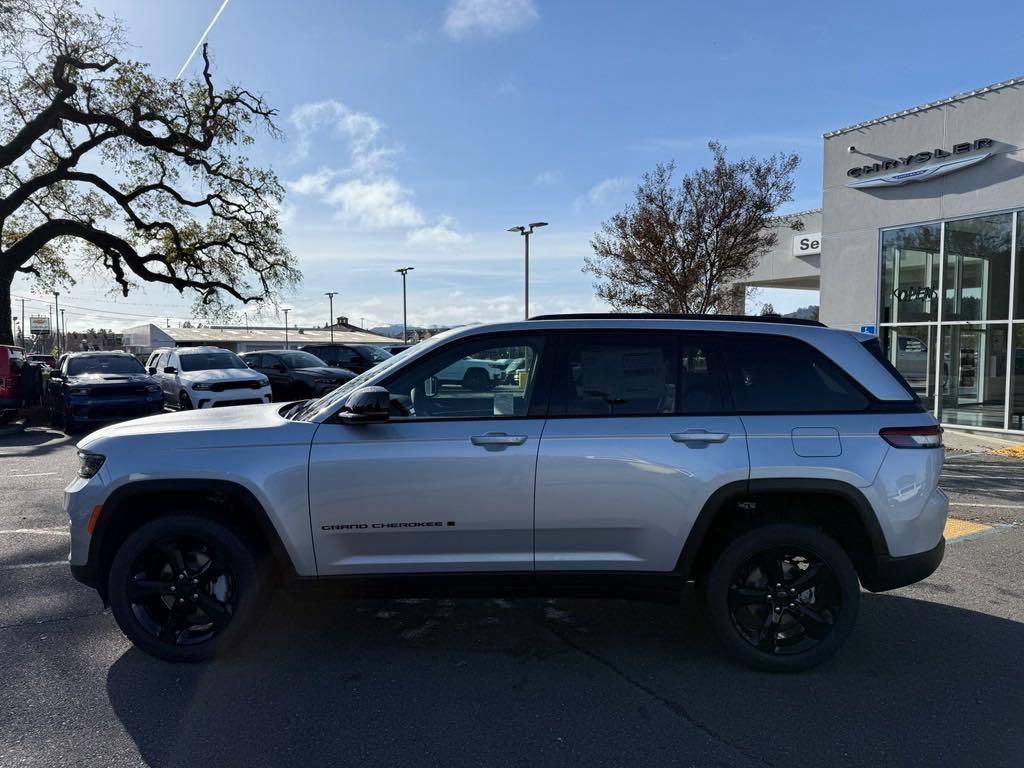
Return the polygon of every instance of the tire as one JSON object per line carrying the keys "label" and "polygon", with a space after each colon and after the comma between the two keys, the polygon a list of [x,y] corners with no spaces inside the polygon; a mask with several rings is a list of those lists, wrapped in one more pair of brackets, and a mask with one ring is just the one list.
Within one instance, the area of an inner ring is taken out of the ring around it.
{"label": "tire", "polygon": [[70,435],[79,430],[79,424],[75,421],[68,408],[63,408],[61,422],[64,433]]}
{"label": "tire", "polygon": [[58,409],[55,405],[52,398],[48,406],[50,425],[55,428],[63,428],[62,417],[62,411],[58,411]]}
{"label": "tire", "polygon": [[479,392],[487,390],[491,387],[491,381],[489,375],[482,368],[470,368],[464,375],[462,382],[463,387],[472,391]]}
{"label": "tire", "polygon": [[189,410],[193,409],[193,405],[190,397],[186,391],[182,390],[179,394],[178,402],[180,410]]}
{"label": "tire", "polygon": [[222,654],[239,640],[256,617],[266,595],[268,581],[264,558],[229,526],[209,518],[186,514],[174,514],[153,519],[129,535],[116,551],[108,576],[108,595],[113,615],[122,631],[134,645],[153,656],[168,661],[195,662],[207,660]]}
{"label": "tire", "polygon": [[708,571],[706,582],[706,599],[712,625],[721,642],[737,659],[754,668],[774,672],[797,672],[816,666],[834,655],[851,634],[859,607],[860,591],[857,573],[848,555],[833,539],[819,529],[810,526],[780,523],[763,525],[741,534],[728,544]]}

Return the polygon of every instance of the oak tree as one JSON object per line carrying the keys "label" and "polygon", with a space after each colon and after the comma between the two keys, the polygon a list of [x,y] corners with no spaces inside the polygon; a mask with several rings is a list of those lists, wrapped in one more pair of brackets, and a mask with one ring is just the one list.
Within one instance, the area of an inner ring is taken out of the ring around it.
{"label": "oak tree", "polygon": [[[127,58],[124,29],[119,22],[84,10],[76,0],[0,0],[0,311],[10,317],[11,284],[18,273],[31,274],[42,290],[73,283],[76,276],[89,271],[109,274],[113,289],[124,295],[144,282],[168,285],[196,299],[196,312],[215,314],[235,302],[264,301],[295,285],[300,275],[282,238],[279,213],[284,189],[272,170],[250,163],[245,154],[259,128],[276,137],[275,111],[256,93],[236,85],[215,86],[208,50],[203,46],[201,75],[186,81],[155,77],[145,64]],[[10,323],[0,321],[0,343],[12,342]]]}

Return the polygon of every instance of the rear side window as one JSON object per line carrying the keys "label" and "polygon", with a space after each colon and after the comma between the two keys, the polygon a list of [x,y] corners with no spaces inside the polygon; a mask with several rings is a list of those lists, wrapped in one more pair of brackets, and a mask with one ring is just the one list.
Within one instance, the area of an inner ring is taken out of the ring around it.
{"label": "rear side window", "polygon": [[798,413],[853,412],[866,410],[870,402],[841,369],[810,345],[794,338],[764,334],[736,334],[730,340],[730,358],[729,381],[736,410],[740,413]]}
{"label": "rear side window", "polygon": [[[897,381],[916,401],[920,400],[919,395],[905,378],[886,356],[877,337],[862,342],[862,344],[872,355]],[[916,351],[926,351],[921,341],[915,338],[901,337],[899,339],[901,353],[906,351],[904,340],[909,339],[910,343],[915,342],[921,349]]]}
{"label": "rear side window", "polygon": [[678,378],[678,412],[682,415],[724,413],[731,410],[731,405],[728,401],[725,356],[718,336],[681,336],[679,349],[680,367]]}
{"label": "rear side window", "polygon": [[674,414],[678,371],[675,340],[669,335],[624,333],[620,334],[568,334],[563,337],[556,382],[566,416],[626,416]]}

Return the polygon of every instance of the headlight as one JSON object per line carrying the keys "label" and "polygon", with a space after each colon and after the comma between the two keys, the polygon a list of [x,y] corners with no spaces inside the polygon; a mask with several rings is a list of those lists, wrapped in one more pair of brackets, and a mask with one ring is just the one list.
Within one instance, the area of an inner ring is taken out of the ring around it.
{"label": "headlight", "polygon": [[78,454],[80,462],[78,473],[80,477],[88,479],[96,475],[102,466],[105,460],[105,456],[80,450],[79,449]]}
{"label": "headlight", "polygon": [[88,395],[90,391],[86,388],[72,388],[68,391],[70,395]]}
{"label": "headlight", "polygon": [[211,385],[207,383],[196,383],[191,386],[191,389],[196,390],[209,390],[211,387]]}
{"label": "headlight", "polygon": [[260,387],[265,387],[270,386],[270,382],[268,378],[264,378],[258,381]]}

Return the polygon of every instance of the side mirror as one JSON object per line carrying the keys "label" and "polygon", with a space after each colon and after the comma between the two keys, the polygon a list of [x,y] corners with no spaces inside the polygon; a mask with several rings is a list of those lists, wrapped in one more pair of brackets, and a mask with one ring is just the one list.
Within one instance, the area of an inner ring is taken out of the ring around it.
{"label": "side mirror", "polygon": [[155,366],[149,366],[147,370],[149,375],[154,375],[158,372]]}
{"label": "side mirror", "polygon": [[338,415],[339,420],[345,424],[383,423],[389,421],[390,415],[390,395],[387,389],[377,386],[369,386],[357,390],[350,395]]}

